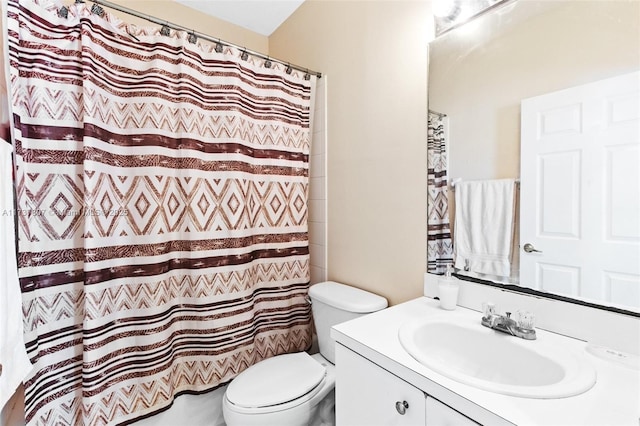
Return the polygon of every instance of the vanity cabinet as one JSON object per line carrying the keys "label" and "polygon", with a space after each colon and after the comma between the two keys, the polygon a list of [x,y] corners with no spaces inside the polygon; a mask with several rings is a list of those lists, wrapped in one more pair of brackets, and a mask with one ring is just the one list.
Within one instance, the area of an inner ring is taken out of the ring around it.
{"label": "vanity cabinet", "polygon": [[480,425],[452,408],[429,396],[427,396],[426,403],[426,426],[477,426]]}
{"label": "vanity cabinet", "polygon": [[406,425],[449,426],[475,426],[479,425],[450,407],[427,395],[424,392],[342,345],[336,344],[336,426],[355,426],[359,425],[376,426]]}
{"label": "vanity cabinet", "polygon": [[424,425],[426,404],[425,395],[422,391],[385,370],[363,357],[337,343],[336,348],[336,426],[345,426],[366,425],[370,426],[383,425]]}
{"label": "vanity cabinet", "polygon": [[[537,330],[538,340],[525,342],[508,335],[503,336],[507,342],[526,346],[539,344],[535,350],[552,347],[565,352],[574,364],[586,363],[594,368],[597,380],[594,386],[582,393],[564,398],[536,398],[518,397],[482,389],[444,376],[425,366],[410,355],[400,340],[400,332],[407,324],[431,318],[459,326],[469,324],[481,328],[479,312],[460,307],[453,311],[445,311],[440,308],[439,301],[427,298],[418,298],[332,327],[331,336],[336,343],[336,404],[337,426],[410,424],[435,426],[480,424],[489,426],[542,425],[637,425],[640,414],[640,374],[622,366],[619,361],[603,358],[591,350],[585,342],[540,329]],[[423,336],[436,344],[447,344],[447,336]],[[571,368],[574,379],[590,377],[577,371],[577,365]],[[396,402],[408,404],[404,415],[396,411]],[[479,351],[486,351],[489,346],[475,340]],[[492,337],[495,333],[487,330],[484,334]],[[470,356],[477,356],[476,351],[468,351]],[[536,369],[524,372],[541,371]]]}

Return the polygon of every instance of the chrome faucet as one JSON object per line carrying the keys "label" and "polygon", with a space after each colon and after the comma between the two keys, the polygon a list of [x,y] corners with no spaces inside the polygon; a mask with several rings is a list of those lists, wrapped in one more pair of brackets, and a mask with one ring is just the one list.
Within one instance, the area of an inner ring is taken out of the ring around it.
{"label": "chrome faucet", "polygon": [[511,318],[511,312],[506,312],[505,315],[500,315],[495,313],[495,307],[492,303],[483,304],[484,310],[484,315],[481,320],[482,325],[495,330],[528,340],[536,340],[536,333],[533,327],[533,316],[528,312],[518,313],[518,322]]}

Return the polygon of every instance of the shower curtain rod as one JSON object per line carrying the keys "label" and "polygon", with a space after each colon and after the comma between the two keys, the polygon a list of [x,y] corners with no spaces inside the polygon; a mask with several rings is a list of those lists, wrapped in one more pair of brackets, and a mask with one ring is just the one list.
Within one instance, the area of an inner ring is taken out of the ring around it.
{"label": "shower curtain rod", "polygon": [[[150,15],[144,14],[132,9],[104,0],[91,0],[92,3],[110,8],[131,15],[144,19],[150,22],[177,30],[184,31],[197,37],[205,40],[225,46],[229,46],[237,48],[243,52],[267,61],[277,62],[281,64],[285,65],[289,68],[304,72],[308,74],[315,74],[319,79],[323,75],[319,72],[268,56],[233,43],[209,36],[203,33],[195,31],[186,27],[157,18]],[[100,9],[96,10],[92,7],[92,11],[97,14],[101,14]],[[75,0],[76,3],[84,3],[84,0]]]}

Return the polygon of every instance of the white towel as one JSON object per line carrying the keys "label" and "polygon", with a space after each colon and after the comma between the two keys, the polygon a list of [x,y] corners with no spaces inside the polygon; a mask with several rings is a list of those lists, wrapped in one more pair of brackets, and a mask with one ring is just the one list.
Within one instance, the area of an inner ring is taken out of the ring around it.
{"label": "white towel", "polygon": [[455,186],[455,222],[454,235],[455,267],[462,270],[505,277],[509,277],[511,272],[512,248],[514,229],[515,179],[501,179],[497,180],[458,182]]}
{"label": "white towel", "polygon": [[13,169],[11,159],[12,146],[0,138],[0,363],[2,370],[0,374],[0,409],[4,406],[27,375],[32,367],[26,352],[23,335],[22,300],[19,286],[15,248],[15,233],[12,176]]}

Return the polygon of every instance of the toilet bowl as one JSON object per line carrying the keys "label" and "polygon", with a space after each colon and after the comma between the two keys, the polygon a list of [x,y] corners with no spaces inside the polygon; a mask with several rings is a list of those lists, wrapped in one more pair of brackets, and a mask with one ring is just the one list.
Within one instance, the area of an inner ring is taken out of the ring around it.
{"label": "toilet bowl", "polygon": [[[335,384],[335,367],[318,354],[310,355],[305,352],[281,355],[260,362],[244,371],[229,385],[223,399],[223,415],[228,426],[241,425],[249,426],[268,425],[308,425],[322,410],[323,405],[332,405],[323,410],[333,416],[333,392]],[[332,418],[318,424],[331,424]],[[309,373],[302,372],[302,368],[309,368]],[[292,374],[284,373],[293,370]],[[270,360],[279,361],[274,363]]]}
{"label": "toilet bowl", "polygon": [[334,282],[323,282],[312,286],[309,291],[320,353],[311,355],[305,352],[279,355],[259,362],[239,374],[228,386],[223,399],[223,414],[227,426],[240,426],[267,425],[290,426],[317,425],[329,426],[334,424],[335,350],[335,343],[329,336],[331,326],[387,307],[386,299],[368,292]]}

